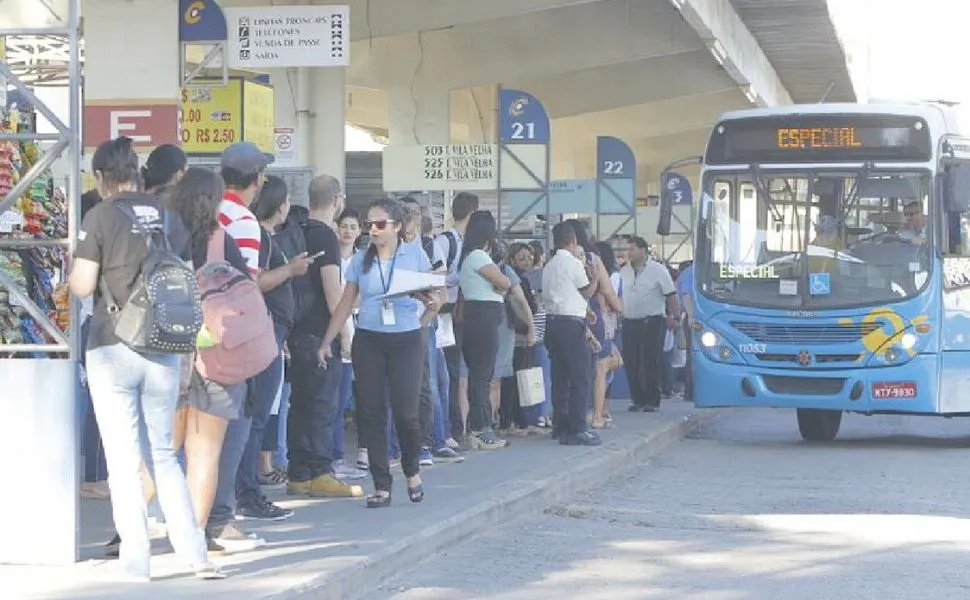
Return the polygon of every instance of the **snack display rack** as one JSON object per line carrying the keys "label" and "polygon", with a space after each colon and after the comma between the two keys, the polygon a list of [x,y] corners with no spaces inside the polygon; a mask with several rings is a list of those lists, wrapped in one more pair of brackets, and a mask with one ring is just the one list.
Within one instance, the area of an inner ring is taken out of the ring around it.
{"label": "snack display rack", "polygon": [[[68,234],[68,219],[67,202],[63,189],[55,184],[49,168],[30,183],[25,192],[0,214],[0,239],[10,243],[0,254],[0,270],[10,278],[44,314],[66,334],[69,327],[70,301],[63,279],[66,251],[63,247],[31,245],[28,240],[67,238]],[[44,345],[56,343],[55,339],[39,324],[21,300],[7,290],[0,288],[0,345]],[[0,145],[0,198],[6,197],[18,182],[38,162],[41,152],[35,140],[1,140]],[[0,115],[0,133],[28,133],[34,119],[23,118],[14,108]],[[44,355],[30,352],[6,352],[3,357],[39,357]],[[16,247],[19,240],[25,240],[22,247]]]}

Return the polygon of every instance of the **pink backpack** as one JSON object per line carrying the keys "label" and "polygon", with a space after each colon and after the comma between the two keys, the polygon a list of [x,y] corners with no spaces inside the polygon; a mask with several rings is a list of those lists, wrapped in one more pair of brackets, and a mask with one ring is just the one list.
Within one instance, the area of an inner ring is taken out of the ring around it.
{"label": "pink backpack", "polygon": [[208,244],[207,263],[196,274],[203,315],[203,323],[216,345],[197,349],[196,368],[201,376],[209,380],[226,385],[239,383],[264,371],[281,354],[275,338],[273,323],[258,284],[227,262],[224,255],[225,233],[220,227],[213,235]]}

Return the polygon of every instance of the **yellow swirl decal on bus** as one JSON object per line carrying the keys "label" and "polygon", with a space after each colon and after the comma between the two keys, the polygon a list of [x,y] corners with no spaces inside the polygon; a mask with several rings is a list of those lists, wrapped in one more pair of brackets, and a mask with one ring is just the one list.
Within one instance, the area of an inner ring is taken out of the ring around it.
{"label": "yellow swirl decal on bus", "polygon": [[[869,353],[882,355],[888,348],[887,343],[907,329],[908,325],[906,319],[892,309],[881,307],[873,309],[858,321],[862,324],[877,324],[881,326],[866,334],[860,341]],[[908,322],[914,326],[928,321],[927,315],[918,315]],[[855,319],[843,318],[838,321],[841,326],[852,326],[857,324]],[[906,351],[911,357],[916,354],[916,349],[907,349]]]}

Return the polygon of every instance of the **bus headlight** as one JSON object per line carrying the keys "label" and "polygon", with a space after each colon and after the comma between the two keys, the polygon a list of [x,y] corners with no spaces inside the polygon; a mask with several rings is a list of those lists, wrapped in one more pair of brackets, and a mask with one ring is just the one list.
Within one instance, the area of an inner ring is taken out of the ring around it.
{"label": "bus headlight", "polygon": [[918,339],[916,335],[907,332],[903,334],[900,338],[900,345],[904,350],[909,350],[915,347],[918,341]]}
{"label": "bus headlight", "polygon": [[717,335],[710,331],[705,331],[700,337],[701,344],[706,348],[710,348],[714,347],[717,343]]}

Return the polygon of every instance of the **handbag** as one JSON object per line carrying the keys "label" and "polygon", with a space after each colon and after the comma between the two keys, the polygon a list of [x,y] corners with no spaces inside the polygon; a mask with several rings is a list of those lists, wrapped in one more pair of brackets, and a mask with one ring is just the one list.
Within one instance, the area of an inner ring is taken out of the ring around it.
{"label": "handbag", "polygon": [[526,407],[535,406],[541,404],[545,401],[545,389],[543,373],[541,367],[531,367],[533,368],[523,369],[516,372],[516,380],[519,397],[519,403],[521,407]]}

